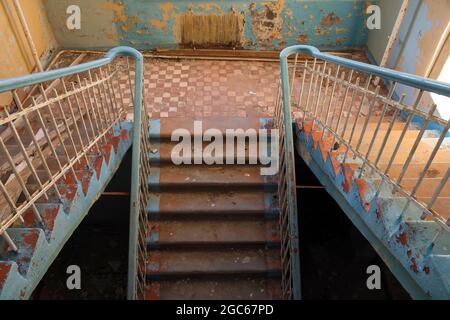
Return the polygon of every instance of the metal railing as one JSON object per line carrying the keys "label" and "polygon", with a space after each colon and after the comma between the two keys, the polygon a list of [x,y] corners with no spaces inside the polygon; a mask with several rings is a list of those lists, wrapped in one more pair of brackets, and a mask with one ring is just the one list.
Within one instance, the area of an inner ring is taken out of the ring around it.
{"label": "metal railing", "polygon": [[[298,231],[298,221],[296,195],[295,172],[295,158],[293,138],[292,122],[289,101],[287,96],[282,96],[282,92],[289,92],[288,83],[281,81],[278,89],[274,117],[274,127],[278,129],[279,137],[279,155],[278,196],[280,215],[279,223],[281,240],[282,291],[284,299],[301,299],[299,250]],[[286,61],[281,60],[281,74],[286,76],[288,66]]]}
{"label": "metal railing", "polygon": [[[315,132],[322,152],[340,154],[337,158],[340,163],[352,162],[357,165],[357,178],[370,177],[376,186],[371,199],[382,196],[406,198],[400,219],[404,219],[410,206],[415,206],[423,212],[420,219],[437,221],[442,230],[450,231],[449,209],[438,205],[439,200],[450,188],[449,177],[450,171],[446,140],[450,126],[450,119],[443,119],[436,110],[437,106],[433,101],[432,94],[450,97],[450,84],[440,82],[396,71],[322,53],[314,47],[300,45],[287,48],[281,52],[283,100],[286,114],[295,109],[299,114],[299,119],[303,128],[307,126]],[[288,68],[288,57],[291,61]],[[381,85],[374,85],[380,81]]]}
{"label": "metal railing", "polygon": [[[150,165],[149,156],[150,152],[149,137],[149,120],[147,108],[134,109],[134,120],[133,151],[132,158],[133,164],[132,173],[130,221],[129,263],[128,272],[128,291],[127,296],[129,300],[140,299],[145,299],[146,285],[147,247],[147,237],[149,234],[147,205],[149,201],[149,192],[147,179],[150,173]],[[142,81],[143,73],[143,64],[136,64],[135,77],[136,82]]]}
{"label": "metal railing", "polygon": [[[142,97],[143,57],[137,50],[129,47],[116,47],[107,52],[103,58],[73,66],[4,80],[0,80],[0,93],[11,97],[11,102],[4,106],[0,115],[0,236],[6,240],[10,250],[18,251],[17,246],[8,234],[8,227],[19,226],[24,222],[24,213],[31,209],[34,214],[36,222],[43,223],[38,204],[43,201],[48,201],[64,203],[65,192],[60,183],[65,176],[72,175],[76,180],[77,171],[94,167],[93,159],[102,152],[102,148],[115,127],[120,125],[124,118],[125,112],[130,106],[125,103],[123,90],[131,91],[134,109],[133,148],[133,164],[140,160],[141,138],[141,129],[149,123],[143,115]],[[129,274],[133,281],[140,272],[136,261],[144,259],[136,250],[136,235],[138,228],[138,216],[142,195],[140,189],[142,185],[139,165],[133,165],[132,170],[131,203],[131,224],[130,247],[135,247],[130,252],[130,267]],[[25,89],[30,86],[37,86],[39,93],[32,98],[23,101],[20,96],[26,94]],[[128,57],[135,58],[135,76],[133,88]],[[130,285],[131,289],[128,297],[135,298],[135,285]],[[126,57],[126,61],[118,58],[121,56]],[[141,117],[147,122],[142,124]]]}

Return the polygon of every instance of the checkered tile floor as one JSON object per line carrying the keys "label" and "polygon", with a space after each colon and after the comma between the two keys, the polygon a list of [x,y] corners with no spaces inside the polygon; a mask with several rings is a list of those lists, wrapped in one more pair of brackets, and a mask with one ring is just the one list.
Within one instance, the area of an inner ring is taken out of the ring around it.
{"label": "checkered tile floor", "polygon": [[[273,113],[276,96],[277,82],[279,78],[278,63],[272,62],[224,61],[198,60],[180,60],[146,59],[144,77],[144,99],[151,118],[177,117],[230,116],[246,117],[251,116],[267,116]],[[125,90],[125,99],[131,102],[129,90],[128,78],[120,78],[121,87]]]}

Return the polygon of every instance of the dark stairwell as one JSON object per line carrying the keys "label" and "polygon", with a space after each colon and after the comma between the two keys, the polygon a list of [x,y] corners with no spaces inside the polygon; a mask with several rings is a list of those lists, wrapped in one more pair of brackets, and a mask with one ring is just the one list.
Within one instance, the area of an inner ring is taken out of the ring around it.
{"label": "dark stairwell", "polygon": [[[296,159],[296,174],[297,186],[305,186],[297,189],[297,203],[299,215],[300,256],[301,266],[302,298],[306,300],[327,299],[353,299],[388,300],[411,299],[373,248],[352,223],[334,200],[321,185],[302,159],[297,154]],[[378,265],[381,270],[381,290],[368,290],[366,284],[367,279],[370,275],[365,272],[369,265]]]}
{"label": "dark stairwell", "polygon": [[[128,193],[130,184],[131,148],[125,156],[119,168],[104,191],[110,195],[102,195],[92,207],[88,214],[67,242],[35,290],[31,298],[36,300],[47,299],[80,299],[84,300],[101,299],[126,299],[128,256],[129,230],[129,197]],[[81,270],[81,290],[67,290],[66,281],[69,276],[66,272],[69,265],[78,265]]]}

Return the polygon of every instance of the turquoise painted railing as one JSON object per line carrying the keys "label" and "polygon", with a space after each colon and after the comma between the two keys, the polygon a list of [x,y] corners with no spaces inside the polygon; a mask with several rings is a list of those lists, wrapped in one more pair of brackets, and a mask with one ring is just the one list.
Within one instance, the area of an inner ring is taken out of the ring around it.
{"label": "turquoise painted railing", "polygon": [[[143,68],[143,57],[140,52],[130,47],[121,46],[109,50],[104,57],[97,60],[68,67],[4,80],[0,80],[0,93],[11,91],[17,110],[10,112],[5,108],[6,116],[0,119],[0,125],[10,128],[19,144],[31,175],[35,176],[40,188],[33,193],[29,192],[15,166],[15,162],[1,139],[1,146],[8,157],[10,168],[19,182],[21,191],[28,197],[24,202],[16,206],[16,196],[11,197],[11,191],[0,181],[0,188],[3,203],[10,208],[6,215],[0,215],[0,236],[4,237],[13,250],[18,250],[6,230],[17,220],[23,220],[22,215],[29,208],[34,209],[37,220],[42,221],[34,203],[42,196],[47,197],[50,188],[54,188],[54,192],[59,195],[57,180],[70,171],[75,174],[73,166],[83,158],[87,158],[87,152],[103,139],[114,123],[119,122],[124,105],[118,106],[115,90],[120,91],[121,100],[123,104],[123,98],[119,82],[116,89],[111,83],[112,77],[117,77],[117,71],[111,72],[111,65],[114,60],[121,56],[134,58],[135,64],[134,93],[131,84],[130,70],[128,65],[128,78],[132,97],[134,101],[134,113],[131,196],[128,282],[128,299],[143,298],[145,283],[145,266],[139,266],[138,261],[145,261],[145,257],[139,257],[144,253],[137,248],[145,244],[145,239],[138,239],[139,228],[143,227],[139,222],[139,214],[142,201],[140,167],[142,133],[147,123],[142,124],[142,117],[146,118],[145,108],[142,108]],[[34,161],[27,146],[21,140],[17,133],[16,121],[24,119],[27,128],[31,134],[35,150],[39,155],[48,175],[45,181],[41,180],[34,167]],[[59,168],[55,174],[49,169],[41,142],[36,140],[34,132],[28,118],[32,116],[39,120],[38,124],[45,134],[46,141],[58,162]],[[37,85],[41,92],[40,100],[29,106],[23,106],[16,89]],[[51,85],[47,87],[43,84],[53,80],[61,81],[64,90],[59,94]],[[58,147],[63,147],[67,161],[61,164],[53,143]],[[72,82],[72,88],[67,88],[63,77],[77,77],[76,82]],[[47,112],[44,118],[54,122],[51,133],[42,117],[42,112]],[[72,111],[68,117],[64,116],[62,102],[67,104],[66,110]],[[80,73],[89,74],[89,79],[81,80]],[[87,118],[73,110],[73,105],[84,113]],[[67,150],[70,146],[77,151],[70,156]],[[76,150],[74,139],[81,145],[82,150]],[[64,138],[70,137],[72,144],[65,145]],[[72,131],[77,131],[78,137],[72,137]],[[64,124],[58,124],[60,117],[64,120]],[[96,71],[94,80],[91,71]],[[57,120],[54,116],[54,112],[58,112]],[[79,98],[85,101],[80,103]]]}
{"label": "turquoise painted railing", "polygon": [[[450,232],[450,209],[447,204],[450,187],[450,161],[448,154],[450,119],[443,119],[432,96],[450,97],[450,84],[437,81],[323,53],[311,46],[298,45],[286,48],[280,53],[282,98],[286,129],[291,127],[291,113],[295,111],[297,124],[300,132],[306,132],[308,139],[321,161],[332,167],[334,171],[351,167],[352,176],[343,178],[346,185],[348,179],[362,185],[357,185],[365,210],[376,209],[380,199],[387,199],[395,204],[395,210],[384,223],[384,234],[379,236],[388,239],[388,246],[398,242],[395,237],[402,233],[412,222],[418,226],[434,224],[421,234],[419,247],[410,248],[418,255],[411,257],[411,251],[404,250],[404,256],[395,257],[404,264],[404,279],[417,279],[407,282],[410,292],[430,292],[439,286],[429,287],[430,281],[421,282],[417,265],[424,264],[426,273],[428,260],[438,245],[446,242]],[[292,142],[288,135],[286,149],[290,153]],[[292,134],[287,129],[286,134]]]}

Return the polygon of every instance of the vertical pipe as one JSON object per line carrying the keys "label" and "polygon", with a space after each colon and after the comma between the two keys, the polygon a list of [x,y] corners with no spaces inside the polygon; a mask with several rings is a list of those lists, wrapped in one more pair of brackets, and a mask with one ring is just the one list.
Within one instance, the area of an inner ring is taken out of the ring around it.
{"label": "vertical pipe", "polygon": [[26,38],[34,59],[39,72],[43,72],[44,71],[38,55],[36,47],[33,40],[25,17],[22,9],[20,5],[19,0],[13,0],[14,5],[21,24]]}
{"label": "vertical pipe", "polygon": [[[406,14],[407,9],[409,4],[409,0],[403,0],[403,2],[396,20],[389,38],[386,48],[379,66],[383,68],[386,64],[389,58],[392,51],[394,42],[397,38],[400,28],[401,25]],[[377,81],[379,81],[379,78],[377,78]]]}

